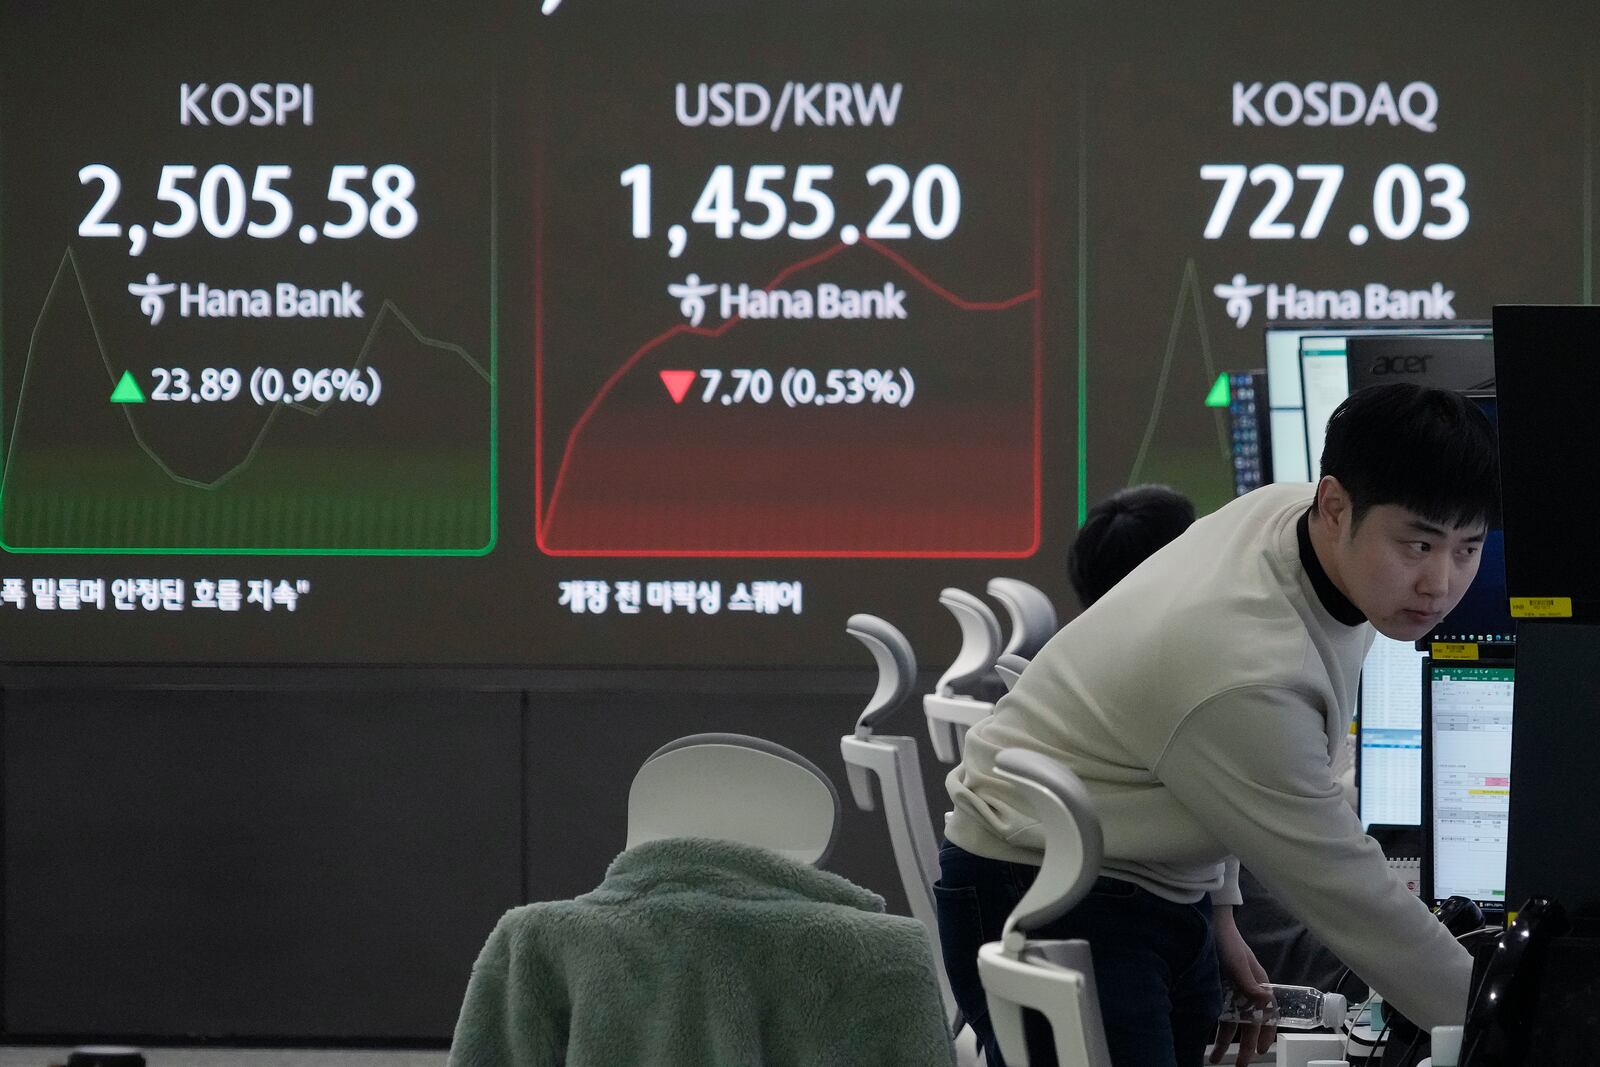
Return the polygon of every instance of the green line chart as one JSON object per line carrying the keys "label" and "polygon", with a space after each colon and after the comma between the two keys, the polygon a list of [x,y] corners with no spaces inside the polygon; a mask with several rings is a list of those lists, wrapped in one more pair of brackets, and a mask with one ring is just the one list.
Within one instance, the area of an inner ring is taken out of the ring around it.
{"label": "green line chart", "polygon": [[426,336],[398,306],[386,299],[375,312],[353,360],[331,364],[353,374],[383,364],[384,403],[367,406],[330,400],[252,404],[248,395],[227,404],[112,404],[107,398],[127,370],[113,360],[76,257],[66,249],[32,331],[0,469],[0,546],[9,552],[379,555],[466,555],[487,553],[495,539],[494,375],[460,345]]}

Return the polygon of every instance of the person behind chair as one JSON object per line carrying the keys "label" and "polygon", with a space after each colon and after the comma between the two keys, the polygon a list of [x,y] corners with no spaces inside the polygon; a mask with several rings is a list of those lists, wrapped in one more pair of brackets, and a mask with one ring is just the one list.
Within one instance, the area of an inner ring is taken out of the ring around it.
{"label": "person behind chair", "polygon": [[[1492,427],[1474,405],[1457,395],[1412,384],[1361,389],[1330,418],[1318,484],[1264,486],[1200,520],[1098,600],[1045,646],[992,716],[968,732],[963,759],[946,780],[954,804],[936,892],[947,970],[961,1008],[992,1050],[992,1033],[974,960],[978,944],[994,939],[1037,871],[1043,843],[1022,796],[993,772],[996,753],[1016,746],[1058,759],[1082,778],[1099,810],[1104,832],[1104,873],[1082,904],[1035,935],[1089,940],[1107,1037],[1116,1067],[1191,1067],[1200,1063],[1222,1005],[1218,974],[1262,1004],[1268,977],[1238,933],[1233,916],[1240,862],[1392,1006],[1423,1028],[1462,1021],[1471,971],[1471,958],[1387,866],[1377,844],[1364,834],[1331,769],[1354,712],[1360,667],[1376,631],[1409,643],[1424,634],[1458,602],[1477,571],[1479,546],[1498,507],[1498,463]],[[1029,1035],[1033,1063],[1054,1061]]]}
{"label": "person behind chair", "polygon": [[[1185,495],[1167,486],[1149,484],[1121,489],[1090,508],[1068,553],[1067,564],[1069,579],[1083,609],[1088,607],[1153,553],[1181,534],[1195,519],[1195,507]],[[993,667],[975,686],[974,696],[995,704],[1008,689]]]}
{"label": "person behind chair", "polygon": [[1067,562],[1070,580],[1083,608],[1090,606],[1150,556],[1184,532],[1196,519],[1194,504],[1180,492],[1162,485],[1142,485],[1122,489],[1090,508],[1069,552]]}

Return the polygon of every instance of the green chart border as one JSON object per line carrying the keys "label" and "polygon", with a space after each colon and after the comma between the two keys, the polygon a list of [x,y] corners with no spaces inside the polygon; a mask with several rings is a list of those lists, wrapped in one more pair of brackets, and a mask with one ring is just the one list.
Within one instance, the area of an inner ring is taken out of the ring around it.
{"label": "green chart border", "polygon": [[[489,243],[490,295],[489,382],[489,538],[482,548],[442,549],[249,548],[97,548],[13,547],[0,536],[0,550],[17,555],[123,555],[383,557],[483,557],[494,551],[498,538],[499,455],[498,398],[499,302],[497,125],[496,91],[491,81],[489,124],[489,174],[490,192]],[[3,517],[5,497],[4,472],[7,442],[4,434],[3,397],[0,393],[0,521]],[[3,301],[0,301],[0,371],[4,366]],[[5,187],[0,179],[0,201]],[[0,263],[4,247],[0,246]]]}

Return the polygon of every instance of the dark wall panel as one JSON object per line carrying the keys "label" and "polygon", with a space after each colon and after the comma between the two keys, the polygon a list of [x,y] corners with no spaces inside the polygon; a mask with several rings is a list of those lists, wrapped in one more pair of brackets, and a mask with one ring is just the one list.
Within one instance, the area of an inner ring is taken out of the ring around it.
{"label": "dark wall panel", "polygon": [[13,689],[6,693],[4,736],[5,804],[4,1021],[8,1034],[137,1034],[398,1039],[449,1035],[472,959],[496,916],[522,891],[521,700],[519,693]]}
{"label": "dark wall panel", "polygon": [[[715,730],[751,734],[791,747],[819,765],[840,791],[842,815],[839,839],[828,868],[884,896],[891,911],[908,914],[881,812],[860,813],[851,798],[839,746],[840,735],[851,732],[866,699],[851,693],[801,693],[775,685],[771,691],[752,693],[609,693],[531,694],[527,776],[529,796],[527,885],[531,900],[569,897],[593,888],[625,841],[628,785],[639,766],[657,747],[684,735]],[[920,706],[907,705],[885,731],[917,735],[925,763],[924,775],[938,827],[948,803],[942,785],[944,771],[931,761]],[[562,723],[582,724],[582,729],[564,728]]]}
{"label": "dark wall panel", "polygon": [[[885,896],[891,911],[907,913],[881,813],[859,813],[850,797],[837,742],[853,725],[873,681],[864,673],[830,677],[757,676],[736,681],[655,677],[639,692],[615,678],[478,692],[438,678],[407,691],[373,692],[347,678],[290,689],[251,685],[119,687],[100,679],[9,686],[4,704],[4,817],[3,1020],[8,1035],[245,1037],[256,1040],[443,1041],[450,1035],[472,960],[501,912],[526,901],[567,898],[594,888],[625,841],[627,790],[637,768],[660,744],[705,730],[751,733],[790,746],[816,762],[835,782],[843,803],[840,837],[829,868]],[[940,768],[928,761],[924,771],[935,816],[947,807]],[[925,737],[920,708],[912,701],[889,729]]]}

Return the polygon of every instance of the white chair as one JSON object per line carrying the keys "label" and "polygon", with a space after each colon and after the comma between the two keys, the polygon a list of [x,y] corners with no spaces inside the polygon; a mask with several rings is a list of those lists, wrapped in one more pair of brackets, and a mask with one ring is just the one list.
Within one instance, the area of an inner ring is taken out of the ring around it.
{"label": "white chair", "polygon": [[[840,826],[839,796],[829,778],[808,759],[774,742],[739,734],[711,733],[687,736],[657,749],[637,772],[629,792],[627,848],[658,840],[683,837],[708,838],[758,847],[803,863],[822,864],[831,853]],[[840,994],[825,966],[814,974],[801,975],[795,989],[780,985],[782,1005],[799,1008],[785,1013],[768,998],[771,988],[752,992],[746,982],[707,995],[709,976],[678,967],[657,976],[632,966],[618,950],[615,931],[593,930],[603,952],[574,955],[574,959],[600,958],[596,966],[618,966],[617,985],[633,990],[652,987],[670,991],[680,978],[691,991],[682,1004],[727,1004],[728,1032],[750,1036],[804,1018],[808,1031],[799,1047],[839,1054],[841,1046],[832,1038],[851,1039],[849,1032],[817,1036],[809,1027],[828,1028],[833,1020],[821,1008]],[[942,1002],[921,982],[886,976],[896,991],[897,1016],[882,1021],[889,1041],[901,1035],[917,1042],[916,1062],[974,1064],[935,1053],[933,1039],[950,1040],[949,1020]],[[793,932],[815,945],[833,946],[842,957],[871,950],[868,929],[851,923],[830,930],[807,921]],[[683,1035],[668,1026],[647,1028],[662,1041],[661,1056],[635,1057],[629,1063],[683,1062]],[[897,933],[882,946],[906,964],[904,935]],[[694,950],[682,931],[657,931],[654,937],[677,938],[677,953]],[[585,988],[596,997],[606,998],[606,984],[589,983]],[[762,966],[783,969],[784,960],[760,960]],[[509,994],[499,991],[490,997],[498,1003]],[[481,1062],[510,1063],[502,1055]],[[503,1021],[496,1031],[515,1029]]]}
{"label": "white chair", "polygon": [[1008,748],[996,757],[996,774],[1023,790],[1045,835],[1043,864],[1035,881],[1006,921],[1001,940],[983,945],[979,951],[979,970],[999,1046],[1009,1067],[1029,1067],[1023,1020],[1024,1008],[1040,1011],[1049,1021],[1059,1067],[1110,1067],[1089,944],[1081,939],[1029,941],[1028,933],[1060,917],[1082,900],[1098,877],[1103,855],[1103,841],[1097,813],[1083,783],[1065,766],[1038,753]]}
{"label": "white chair", "polygon": [[1059,625],[1053,604],[1044,592],[1031,584],[1017,579],[997,577],[989,581],[986,592],[1005,607],[1012,629],[1001,654],[1019,656],[1025,660],[1031,660],[1048,640],[1057,632]]}
{"label": "white chair", "polygon": [[995,663],[995,670],[1002,680],[1008,692],[1014,688],[1022,673],[1029,664],[1029,660],[1019,655],[1007,653],[1000,656]]}
{"label": "white chair", "polygon": [[947,1019],[954,1029],[959,1019],[945,972],[940,946],[932,885],[939,877],[938,848],[924,788],[916,742],[912,737],[875,733],[903,705],[916,683],[916,662],[909,642],[895,626],[874,615],[856,614],[847,621],[847,632],[870,650],[879,669],[876,689],[853,732],[841,737],[841,749],[853,798],[862,812],[882,809],[901,882],[912,914],[927,929],[934,954]]}
{"label": "white chair", "polygon": [[944,764],[959,762],[966,731],[993,712],[994,704],[956,691],[977,681],[992,667],[1001,651],[1001,637],[999,623],[992,610],[976,596],[956,588],[945,588],[938,599],[955,617],[960,627],[962,642],[956,658],[940,678],[934,692],[926,695],[923,704],[935,756]]}
{"label": "white chair", "polygon": [[838,792],[824,773],[805,757],[773,742],[751,736],[727,733],[704,733],[677,739],[654,752],[636,774],[628,794],[627,849],[651,840],[690,836],[725,840],[766,848],[803,863],[821,864],[831,852],[838,833],[840,817]]}

